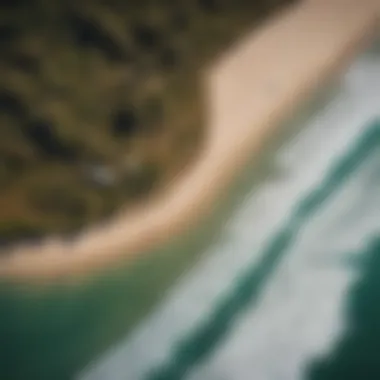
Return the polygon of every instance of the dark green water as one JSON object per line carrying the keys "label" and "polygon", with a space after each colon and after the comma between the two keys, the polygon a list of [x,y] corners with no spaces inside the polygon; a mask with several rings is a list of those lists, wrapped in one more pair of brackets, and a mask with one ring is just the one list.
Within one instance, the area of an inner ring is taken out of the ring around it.
{"label": "dark green water", "polygon": [[[303,226],[314,213],[320,209],[328,198],[336,191],[343,186],[345,182],[380,145],[380,121],[375,121],[356,143],[352,150],[335,165],[326,175],[320,186],[299,202],[286,224],[273,238],[264,250],[263,259],[258,265],[256,263],[240,277],[230,294],[219,304],[208,318],[205,323],[198,327],[186,337],[175,347],[172,361],[160,368],[154,369],[152,373],[146,377],[146,380],[181,380],[193,366],[204,360],[223,342],[223,338],[229,333],[235,321],[248,305],[252,306],[266,282],[270,279],[270,275],[299,233]],[[380,335],[380,318],[377,323]],[[324,374],[317,379],[325,379]],[[377,345],[380,349],[380,340]],[[330,379],[336,379],[335,375]]]}
{"label": "dark green water", "polygon": [[350,290],[346,313],[348,317],[348,322],[347,331],[337,346],[329,356],[311,365],[307,376],[309,380],[357,380],[361,379],[370,380],[376,380],[380,379],[380,266],[380,237],[369,244],[364,261],[362,276]]}

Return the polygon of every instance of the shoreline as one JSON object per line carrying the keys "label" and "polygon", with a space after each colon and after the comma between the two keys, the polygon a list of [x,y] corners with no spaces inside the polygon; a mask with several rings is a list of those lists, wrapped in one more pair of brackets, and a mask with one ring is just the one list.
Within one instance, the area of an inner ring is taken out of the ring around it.
{"label": "shoreline", "polygon": [[164,243],[189,228],[210,211],[215,200],[221,192],[233,179],[240,167],[261,148],[264,141],[278,129],[280,125],[302,101],[343,69],[358,52],[376,36],[380,7],[376,0],[364,0],[360,3],[354,0],[306,0],[284,11],[245,37],[235,45],[204,73],[204,86],[206,107],[209,111],[206,127],[208,131],[202,150],[192,164],[162,192],[126,216],[120,215],[105,225],[89,229],[73,242],[64,242],[60,239],[51,238],[41,245],[19,247],[0,258],[0,278],[16,280],[50,280],[70,277],[117,265],[117,261],[129,259]]}

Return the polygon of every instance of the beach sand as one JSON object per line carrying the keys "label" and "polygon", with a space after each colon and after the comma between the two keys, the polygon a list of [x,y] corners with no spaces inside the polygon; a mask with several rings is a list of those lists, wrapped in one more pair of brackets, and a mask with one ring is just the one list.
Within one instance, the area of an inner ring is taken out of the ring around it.
{"label": "beach sand", "polygon": [[376,36],[380,11],[380,2],[373,0],[305,0],[277,15],[260,28],[247,35],[202,73],[207,115],[208,136],[202,151],[195,162],[168,186],[163,192],[124,216],[122,213],[107,224],[90,229],[71,242],[64,242],[57,238],[50,238],[42,245],[22,246],[2,255],[0,261],[0,278],[10,278],[17,281],[69,279],[96,269],[118,265],[119,261],[132,259],[166,242],[195,225],[199,219],[212,212],[212,206],[222,191],[234,178],[246,161],[259,152],[268,137],[276,133],[284,120],[306,99],[331,78],[338,75],[356,54],[363,50]]}

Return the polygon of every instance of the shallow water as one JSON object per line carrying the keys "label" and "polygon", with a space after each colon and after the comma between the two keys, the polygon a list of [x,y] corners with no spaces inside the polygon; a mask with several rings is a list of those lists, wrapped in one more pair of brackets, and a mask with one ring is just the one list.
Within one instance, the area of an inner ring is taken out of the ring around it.
{"label": "shallow water", "polygon": [[[356,304],[360,304],[360,294],[367,291],[378,304],[376,285],[376,268],[369,267],[379,253],[380,223],[380,125],[376,120],[380,115],[380,59],[374,54],[365,54],[357,60],[344,77],[336,96],[307,119],[302,131],[276,153],[275,161],[282,174],[264,182],[259,188],[247,193],[223,227],[214,243],[205,249],[196,265],[178,279],[156,308],[123,340],[95,361],[77,377],[81,380],[123,379],[162,380],[180,379],[199,380],[259,380],[335,379],[358,378],[358,372],[366,378],[380,378],[380,366],[375,365],[373,350],[380,352],[380,342],[365,340],[360,335],[363,329],[369,337],[378,330],[375,319],[371,320],[374,331],[359,324],[366,318],[357,316]],[[357,340],[368,352],[355,353],[354,346]],[[366,304],[367,316],[376,311]],[[369,360],[371,373],[364,366]]]}
{"label": "shallow water", "polygon": [[[79,286],[60,284],[47,288],[0,285],[0,378],[6,380],[69,380],[151,380],[164,379],[217,380],[274,379],[278,380],[354,378],[362,363],[367,363],[376,379],[380,378],[380,372],[372,359],[371,352],[380,351],[375,339],[363,339],[376,335],[376,290],[376,238],[379,232],[380,194],[379,140],[378,125],[372,121],[380,116],[380,63],[377,54],[366,54],[357,61],[334,90],[335,96],[303,110],[288,124],[300,124],[301,131],[270,156],[268,165],[263,165],[264,176],[257,175],[256,163],[249,164],[237,182],[212,218],[168,246],[131,265],[127,264],[90,278]],[[361,347],[362,355],[356,355],[355,346]]]}

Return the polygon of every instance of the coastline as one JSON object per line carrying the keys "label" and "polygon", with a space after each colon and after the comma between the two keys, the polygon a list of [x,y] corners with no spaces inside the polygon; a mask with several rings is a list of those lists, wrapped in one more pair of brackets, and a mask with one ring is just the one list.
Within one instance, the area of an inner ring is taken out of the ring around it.
{"label": "coastline", "polygon": [[238,169],[261,148],[263,143],[305,98],[343,68],[363,47],[363,42],[370,42],[376,31],[380,7],[377,1],[369,0],[359,3],[354,0],[308,0],[286,10],[246,37],[223,56],[204,73],[204,87],[206,104],[209,111],[207,125],[209,132],[202,151],[193,164],[162,193],[126,216],[120,215],[107,225],[96,227],[84,233],[75,241],[67,243],[52,238],[42,245],[20,247],[0,258],[0,278],[46,280],[86,273],[90,270],[110,265],[118,260],[129,259],[167,241],[194,225],[198,219],[210,212],[214,201],[222,189],[230,183]]}

